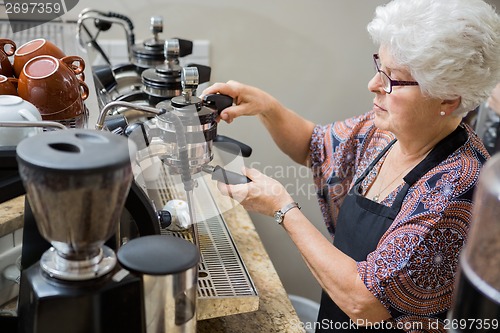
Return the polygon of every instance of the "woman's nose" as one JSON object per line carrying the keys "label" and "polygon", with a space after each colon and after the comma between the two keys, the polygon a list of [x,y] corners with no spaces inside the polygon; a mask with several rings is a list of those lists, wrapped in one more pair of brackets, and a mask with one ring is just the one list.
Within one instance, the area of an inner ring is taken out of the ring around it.
{"label": "woman's nose", "polygon": [[383,93],[384,91],[382,85],[382,81],[379,73],[375,73],[373,77],[369,80],[368,85],[368,89],[370,92],[377,93]]}

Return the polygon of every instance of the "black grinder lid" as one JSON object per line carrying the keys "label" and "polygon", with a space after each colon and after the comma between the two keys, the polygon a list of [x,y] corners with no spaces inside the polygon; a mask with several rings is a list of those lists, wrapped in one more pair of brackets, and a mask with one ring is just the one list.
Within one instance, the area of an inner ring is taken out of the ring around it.
{"label": "black grinder lid", "polygon": [[200,257],[197,247],[189,241],[177,237],[166,235],[151,235],[137,238],[130,240],[118,250],[117,255],[118,260],[123,267],[131,271],[148,275],[170,275],[185,272],[198,264]]}
{"label": "black grinder lid", "polygon": [[131,163],[131,158],[134,157],[136,149],[133,142],[125,138],[109,132],[86,129],[68,129],[66,130],[46,132],[31,137],[24,140],[19,143],[16,150],[17,154],[17,158],[20,163],[28,164],[32,167],[49,171],[79,173],[89,173],[117,169]]}

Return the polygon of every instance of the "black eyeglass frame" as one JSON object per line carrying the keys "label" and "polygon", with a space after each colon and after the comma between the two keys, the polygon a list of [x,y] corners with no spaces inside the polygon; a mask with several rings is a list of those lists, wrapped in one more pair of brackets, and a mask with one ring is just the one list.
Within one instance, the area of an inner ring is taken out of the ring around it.
{"label": "black eyeglass frame", "polygon": [[388,83],[388,88],[383,77],[382,76],[382,81],[384,84],[383,90],[389,95],[392,91],[392,87],[395,86],[415,86],[419,85],[418,82],[414,81],[406,81],[394,80],[389,77],[386,73],[379,68],[379,64],[378,63],[379,59],[379,55],[377,54],[373,54],[373,58],[375,66],[375,68],[378,73],[386,78]]}

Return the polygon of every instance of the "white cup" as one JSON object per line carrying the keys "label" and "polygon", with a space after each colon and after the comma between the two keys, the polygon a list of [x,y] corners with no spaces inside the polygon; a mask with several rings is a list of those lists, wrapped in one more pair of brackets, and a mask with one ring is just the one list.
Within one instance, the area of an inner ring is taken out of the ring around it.
{"label": "white cup", "polygon": [[188,229],[191,225],[191,219],[189,213],[189,208],[187,202],[182,200],[174,199],[167,202],[163,209],[169,211],[171,218],[171,225],[166,229],[173,231],[183,231]]}
{"label": "white cup", "polygon": [[[37,108],[32,104],[17,96],[11,95],[0,95],[0,122],[9,122],[13,121],[17,122],[30,121],[42,121],[42,117]],[[18,143],[25,138],[35,135],[44,131],[40,128],[32,127],[8,127],[0,126],[0,146],[17,146]]]}

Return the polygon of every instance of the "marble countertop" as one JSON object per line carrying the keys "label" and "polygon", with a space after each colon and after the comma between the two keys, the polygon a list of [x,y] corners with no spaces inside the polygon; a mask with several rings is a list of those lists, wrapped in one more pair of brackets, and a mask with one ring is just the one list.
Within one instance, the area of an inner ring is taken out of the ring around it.
{"label": "marble countertop", "polygon": [[23,218],[24,204],[25,198],[23,195],[0,204],[0,237],[1,237],[23,227]]}
{"label": "marble countertop", "polygon": [[[224,198],[217,198],[218,202],[222,206],[223,215],[244,263],[248,270],[259,294],[259,307],[257,311],[242,313],[198,321],[198,332],[208,333],[227,332],[235,333],[274,332],[305,332],[273,265],[248,214],[240,205],[236,205],[232,200]],[[24,196],[22,196],[0,204],[0,236],[4,235],[22,227],[23,221]]]}

